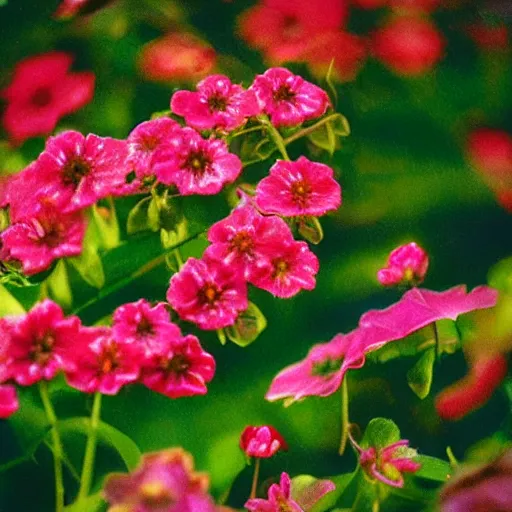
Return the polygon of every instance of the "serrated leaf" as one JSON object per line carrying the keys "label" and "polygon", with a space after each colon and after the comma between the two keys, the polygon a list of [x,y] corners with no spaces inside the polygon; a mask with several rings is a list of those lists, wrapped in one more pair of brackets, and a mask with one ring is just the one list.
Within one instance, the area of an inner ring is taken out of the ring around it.
{"label": "serrated leaf", "polygon": [[420,468],[413,476],[439,482],[446,482],[450,477],[453,472],[452,468],[448,462],[434,457],[423,455],[419,455],[415,457],[415,460],[421,464]]}
{"label": "serrated leaf", "polygon": [[225,331],[226,336],[234,343],[241,347],[245,347],[254,342],[265,328],[266,328],[267,324],[266,318],[256,305],[250,302],[247,310],[241,313],[236,320],[234,325],[226,328]]}
{"label": "serrated leaf", "polygon": [[324,235],[322,227],[318,218],[314,217],[304,217],[299,220],[298,227],[298,231],[301,236],[306,240],[311,243],[316,245],[320,243],[323,239]]}
{"label": "serrated leaf", "polygon": [[391,420],[383,418],[374,418],[369,423],[366,429],[362,440],[361,445],[365,447],[374,447],[378,449],[384,448],[400,440],[400,431],[397,425]]}
{"label": "serrated leaf", "polygon": [[417,361],[413,367],[407,372],[407,382],[412,391],[421,399],[427,397],[430,392],[432,382],[434,365],[436,357],[436,348],[433,347],[426,350]]}
{"label": "serrated leaf", "polygon": [[153,198],[149,196],[144,198],[135,205],[129,213],[127,221],[127,232],[129,235],[144,231],[157,231],[159,226],[155,226],[154,221],[152,223],[149,218],[149,210],[150,204]]}
{"label": "serrated leaf", "polygon": [[[98,430],[98,441],[109,445],[117,451],[122,459],[128,470],[133,470],[139,463],[141,455],[140,450],[133,440],[123,433],[114,427],[106,423],[101,421]],[[76,432],[88,436],[90,429],[90,418],[86,417],[74,417],[58,421],[58,428],[61,435],[65,435],[68,432]]]}

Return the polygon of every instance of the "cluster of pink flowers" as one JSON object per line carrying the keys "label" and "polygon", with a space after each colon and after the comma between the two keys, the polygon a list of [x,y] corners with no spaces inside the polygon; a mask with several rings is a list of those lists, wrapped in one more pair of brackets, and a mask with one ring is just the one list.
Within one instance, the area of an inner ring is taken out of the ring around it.
{"label": "cluster of pink flowers", "polygon": [[[206,384],[214,377],[215,362],[212,356],[203,350],[197,338],[191,335],[183,336],[178,326],[171,322],[168,312],[164,304],[151,305],[142,298],[139,302],[122,305],[113,313],[113,327],[84,327],[77,316],[65,317],[60,307],[49,299],[39,303],[28,313],[20,317],[6,317],[1,321],[2,351],[0,362],[0,382],[28,386],[43,380],[50,381],[60,372],[64,372],[68,383],[72,387],[87,393],[117,394],[122,387],[131,383],[139,382],[151,389],[172,398],[205,394],[207,390]],[[16,409],[12,385],[1,385],[1,410],[9,412]]]}

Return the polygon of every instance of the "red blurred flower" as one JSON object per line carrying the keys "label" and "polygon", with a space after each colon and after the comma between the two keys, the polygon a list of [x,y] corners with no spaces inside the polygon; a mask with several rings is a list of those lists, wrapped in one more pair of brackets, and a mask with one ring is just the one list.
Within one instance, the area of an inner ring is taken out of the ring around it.
{"label": "red blurred flower", "polygon": [[375,57],[396,73],[407,76],[420,75],[430,70],[442,57],[445,44],[444,38],[433,23],[423,18],[407,16],[400,16],[391,19],[381,28],[374,33],[372,40],[372,49]]}
{"label": "red blurred flower", "polygon": [[483,22],[480,22],[469,25],[466,30],[467,33],[470,37],[481,49],[490,51],[499,50],[505,50],[509,48],[509,31],[507,25],[503,23],[494,25],[487,24]]}
{"label": "red blurred flower", "polygon": [[439,414],[443,419],[456,420],[461,418],[485,404],[506,377],[508,369],[507,358],[503,355],[499,354],[491,357],[481,357],[477,359],[471,365],[468,375],[442,392],[436,399],[436,407]]}
{"label": "red blurred flower", "polygon": [[435,10],[443,4],[442,0],[387,0],[389,5],[393,10],[408,13],[427,13],[431,12]]}
{"label": "red blurred flower", "polygon": [[62,0],[54,14],[53,17],[60,20],[72,18],[77,15],[88,14],[100,9],[109,3],[110,3],[114,0]]}
{"label": "red blurred flower", "polygon": [[192,34],[184,33],[172,33],[155,40],[145,45],[139,54],[138,65],[143,76],[148,80],[161,81],[193,81],[203,78],[211,72],[216,62],[216,53],[213,48]]}
{"label": "red blurred flower", "polygon": [[400,246],[391,252],[386,267],[378,271],[377,277],[380,283],[385,286],[393,286],[399,284],[417,285],[423,281],[428,268],[429,260],[427,253],[415,243],[413,242],[408,244]]}
{"label": "red blurred flower", "polygon": [[248,457],[267,458],[274,456],[279,450],[288,450],[288,445],[282,436],[273,426],[247,426],[242,433],[240,440],[240,447]]}
{"label": "red blurred flower", "polygon": [[76,111],[91,101],[93,96],[95,76],[90,72],[70,73],[69,69],[74,57],[70,54],[59,52],[51,52],[24,59],[16,65],[11,83],[0,94],[8,102],[2,120],[4,127],[10,138],[15,143],[21,143],[28,138],[39,135],[45,135],[53,131],[61,117]]}

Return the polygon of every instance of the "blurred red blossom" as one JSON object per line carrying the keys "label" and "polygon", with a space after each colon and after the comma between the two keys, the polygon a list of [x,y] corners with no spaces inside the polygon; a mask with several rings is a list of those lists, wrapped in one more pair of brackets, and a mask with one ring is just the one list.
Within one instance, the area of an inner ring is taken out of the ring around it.
{"label": "blurred red blossom", "polygon": [[216,52],[212,47],[192,34],[186,33],[170,33],[146,44],[139,53],[138,64],[141,73],[147,80],[162,81],[193,81],[203,78],[211,72],[216,62]]}
{"label": "blurred red blossom", "polygon": [[88,72],[72,73],[68,71],[74,58],[71,54],[60,52],[51,52],[24,59],[16,65],[11,83],[4,89],[0,93],[7,103],[2,120],[5,130],[13,143],[19,144],[31,137],[48,134],[54,130],[60,118],[78,110],[92,100],[94,90],[95,74]]}
{"label": "blurred red blossom", "polygon": [[68,19],[83,14],[88,14],[100,9],[114,0],[62,0],[54,14],[53,17],[60,20]]}
{"label": "blurred red blossom", "polygon": [[466,29],[466,32],[475,43],[483,50],[492,51],[505,50],[509,48],[509,30],[506,24],[489,24],[482,22],[470,24]]}
{"label": "blurred red blossom", "polygon": [[266,426],[247,426],[242,433],[240,440],[240,447],[248,457],[267,458],[274,456],[279,450],[288,450],[288,445],[282,436],[274,427],[265,425]]}
{"label": "blurred red blossom", "polygon": [[422,74],[430,70],[442,58],[445,45],[443,36],[432,22],[424,18],[409,16],[397,16],[389,19],[386,24],[374,33],[372,39],[372,49],[374,56],[389,68],[400,75],[412,76]]}

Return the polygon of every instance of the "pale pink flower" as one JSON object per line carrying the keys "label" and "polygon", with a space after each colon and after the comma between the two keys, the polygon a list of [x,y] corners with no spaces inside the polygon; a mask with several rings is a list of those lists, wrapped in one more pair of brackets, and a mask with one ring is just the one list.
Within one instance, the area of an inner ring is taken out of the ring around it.
{"label": "pale pink flower", "polygon": [[234,182],[242,170],[242,164],[238,156],[229,152],[225,141],[218,139],[203,139],[199,133],[190,128],[184,128],[176,134],[173,141],[164,144],[157,149],[152,160],[152,165],[159,181],[167,185],[175,184],[182,195],[198,194],[207,195],[218,194],[225,184]]}
{"label": "pale pink flower", "polygon": [[413,460],[417,455],[417,451],[409,447],[409,440],[401,440],[382,448],[371,446],[365,449],[358,445],[350,435],[350,441],[359,454],[359,463],[369,477],[380,481],[385,484],[396,488],[400,488],[404,486],[404,481],[402,473],[413,473],[417,471],[421,468],[421,464]]}
{"label": "pale pink flower", "polygon": [[70,386],[83,392],[90,393],[98,392],[109,395],[116,395],[124,385],[135,382],[139,378],[141,362],[143,355],[141,349],[134,344],[114,339],[109,328],[83,328],[82,331],[88,342],[82,343],[77,347],[75,355],[75,369],[66,373],[66,380]]}
{"label": "pale pink flower", "polygon": [[0,385],[0,419],[4,419],[9,417],[16,412],[19,408],[19,403],[17,395],[15,385]]}
{"label": "pale pink flower", "polygon": [[159,351],[153,353],[144,363],[141,380],[149,388],[172,398],[199,395],[203,395],[207,393],[206,383],[211,381],[215,372],[215,360],[211,355],[203,350],[197,338],[191,334],[183,337],[170,338],[165,346],[161,347]]}
{"label": "pale pink flower", "polygon": [[93,204],[99,199],[120,193],[126,182],[126,177],[131,170],[127,162],[127,145],[126,141],[109,138],[103,138],[93,134],[85,136],[75,131],[66,131],[48,139],[45,149],[36,161],[38,175],[44,188],[44,194],[54,197],[64,198],[69,201],[66,211],[72,211],[84,208]]}
{"label": "pale pink flower", "polygon": [[267,258],[252,274],[250,282],[254,285],[267,291],[280,298],[289,298],[297,294],[301,290],[313,290],[316,285],[315,277],[319,269],[318,259],[305,242],[297,241],[283,240],[278,243],[267,246],[265,250]]}
{"label": "pale pink flower", "polygon": [[278,245],[283,242],[293,242],[293,236],[289,227],[282,219],[276,216],[263,216],[250,204],[235,208],[229,216],[213,225],[208,232],[208,240],[212,243],[206,250],[205,255],[209,258],[218,260],[240,271],[246,280],[251,280],[255,272],[268,261],[267,247]]}
{"label": "pale pink flower", "polygon": [[167,117],[161,117],[155,119],[143,122],[136,126],[129,135],[127,139],[128,147],[128,153],[127,162],[131,169],[135,174],[135,180],[128,185],[136,191],[143,191],[148,185],[152,183],[154,174],[151,161],[156,149],[166,142],[180,126],[177,122]]}
{"label": "pale pink flower", "polygon": [[112,328],[114,338],[124,342],[137,344],[144,352],[148,356],[166,346],[169,340],[181,337],[181,331],[175,324],[170,321],[170,316],[165,303],[158,303],[153,307],[145,299],[141,299],[134,303],[127,303],[117,308],[113,316],[113,324]]}
{"label": "pale pink flower", "polygon": [[107,512],[121,511],[126,512],[215,512],[216,508],[212,499],[208,494],[209,480],[207,474],[194,472],[194,462],[191,455],[180,448],[172,448],[164,451],[143,455],[140,465],[130,474],[113,474],[108,476],[103,491],[106,500],[111,506]]}
{"label": "pale pink flower", "polygon": [[423,282],[425,276],[428,268],[429,262],[428,254],[419,246],[413,242],[398,247],[390,253],[386,267],[378,271],[377,277],[380,283],[385,286],[392,286],[400,284],[406,284],[415,286]]}
{"label": "pale pink flower", "polygon": [[297,125],[309,120],[317,118],[324,114],[330,105],[329,97],[321,88],[309,82],[305,81],[301,76],[295,75],[285,68],[270,68],[262,75],[257,75],[249,90],[254,91],[262,109],[269,116],[271,121],[276,127]]}
{"label": "pale pink flower", "polygon": [[334,483],[328,480],[320,480],[307,487],[303,492],[296,493],[292,487],[292,483],[288,474],[283,472],[280,479],[280,483],[271,485],[268,491],[268,499],[250,499],[244,504],[245,508],[251,512],[307,512],[312,509],[315,503],[328,493],[335,489]]}
{"label": "pale pink flower", "polygon": [[30,312],[18,318],[10,318],[8,322],[8,329],[9,338],[7,351],[8,355],[7,370],[11,378],[17,383],[24,386],[29,386],[41,380],[52,380],[59,371],[73,369],[74,363],[70,356],[70,346],[74,345],[78,346],[82,341],[80,319],[75,316],[65,318],[62,309],[55,303],[48,299],[36,305]]}
{"label": "pale pink flower", "polygon": [[286,398],[286,404],[301,400],[309,396],[327,396],[338,390],[346,372],[350,369],[356,369],[362,367],[365,361],[363,344],[360,336],[352,333],[346,335],[338,334],[329,342],[313,346],[305,359],[282,370],[273,380],[270,387],[265,396],[266,400],[273,401]]}
{"label": "pale pink flower", "polygon": [[230,267],[214,260],[200,260],[190,257],[180,271],[172,276],[166,298],[181,318],[196,323],[201,329],[212,330],[218,329],[232,325],[240,313],[248,308],[247,287],[243,276]]}
{"label": "pale pink flower", "polygon": [[233,130],[243,125],[249,117],[257,115],[260,111],[258,103],[253,92],[244,90],[240,85],[233,84],[228,77],[221,75],[210,75],[197,85],[197,92],[185,91],[177,91],[171,98],[171,110],[176,114],[184,117],[187,125],[199,130],[219,129],[228,132]]}
{"label": "pale pink flower", "polygon": [[321,216],[330,211],[336,210],[341,204],[341,190],[340,186],[333,176],[333,170],[326,165],[320,163],[312,162],[302,155],[296,162],[279,160],[270,168],[270,175],[259,182],[256,189],[256,204],[261,211],[268,214],[277,214],[289,217],[298,216]]}
{"label": "pale pink flower", "polygon": [[2,121],[6,131],[13,142],[20,143],[31,137],[48,134],[55,128],[60,118],[81,108],[93,99],[95,76],[92,72],[69,73],[73,58],[71,54],[60,52],[50,52],[29,57],[21,61],[16,65],[11,83],[0,94],[7,102]]}
{"label": "pale pink flower", "polygon": [[2,259],[20,261],[25,275],[32,275],[47,269],[55,259],[79,255],[82,250],[82,244],[86,227],[85,220],[81,212],[64,214],[61,209],[51,202],[45,201],[38,212],[29,217],[10,226],[0,234],[1,250]]}
{"label": "pale pink flower", "polygon": [[240,447],[247,456],[259,458],[269,458],[276,454],[279,450],[287,450],[288,446],[282,435],[273,427],[268,424],[263,426],[247,426],[242,433],[240,440]]}

